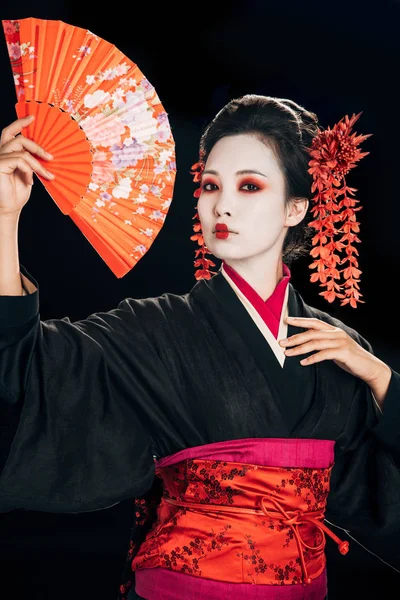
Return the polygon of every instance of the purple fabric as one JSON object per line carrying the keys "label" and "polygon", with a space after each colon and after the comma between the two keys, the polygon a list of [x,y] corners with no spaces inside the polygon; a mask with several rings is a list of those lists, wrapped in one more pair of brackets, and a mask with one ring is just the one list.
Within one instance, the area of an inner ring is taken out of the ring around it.
{"label": "purple fabric", "polygon": [[302,439],[272,438],[249,438],[215,443],[188,448],[172,455],[159,459],[156,464],[160,468],[169,466],[188,459],[209,459],[254,464],[262,466],[281,467],[316,468],[328,468],[333,464],[334,456],[334,441],[328,440]]}
{"label": "purple fabric", "polygon": [[140,570],[136,572],[136,592],[143,598],[153,600],[225,600],[229,599],[252,600],[324,600],[327,593],[327,584],[326,569],[310,585],[260,585],[220,582],[179,573],[161,568]]}

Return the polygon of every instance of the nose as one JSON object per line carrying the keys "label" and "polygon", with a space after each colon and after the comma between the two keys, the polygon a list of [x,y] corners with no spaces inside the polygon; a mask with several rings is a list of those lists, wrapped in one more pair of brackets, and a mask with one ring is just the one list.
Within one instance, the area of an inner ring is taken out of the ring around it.
{"label": "nose", "polygon": [[232,216],[232,199],[229,194],[225,191],[221,190],[216,198],[216,202],[214,207],[215,215],[218,217],[225,215]]}

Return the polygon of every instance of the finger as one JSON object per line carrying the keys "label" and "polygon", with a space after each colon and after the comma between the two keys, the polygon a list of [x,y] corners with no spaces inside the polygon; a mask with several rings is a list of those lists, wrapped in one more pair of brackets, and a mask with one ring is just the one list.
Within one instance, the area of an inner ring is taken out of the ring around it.
{"label": "finger", "polygon": [[28,164],[31,170],[47,179],[51,180],[55,178],[54,174],[47,170],[40,162],[27,152],[18,153],[17,152],[4,155],[0,155],[0,173],[8,175],[12,174],[22,164]]}
{"label": "finger", "polygon": [[34,172],[48,179],[54,179],[54,175],[49,171],[35,158],[28,152],[13,152],[11,153],[2,155],[0,153],[0,172],[6,174],[10,174],[17,168],[19,163],[15,159],[23,159],[30,167]]}
{"label": "finger", "polygon": [[337,358],[334,350],[328,349],[316,353],[299,361],[302,366],[316,363],[321,362],[325,360],[334,360]]}
{"label": "finger", "polygon": [[22,135],[18,135],[2,146],[0,150],[0,154],[12,152],[17,152],[22,150],[26,150],[33,154],[37,155],[41,158],[47,160],[51,160],[54,156],[48,152],[42,147],[34,141],[29,139]]}
{"label": "finger", "polygon": [[321,339],[325,338],[336,337],[340,338],[345,337],[345,333],[341,330],[335,329],[326,329],[316,330],[314,329],[308,330],[299,334],[296,334],[286,339],[279,340],[279,345],[287,347],[292,346],[306,342],[311,339]]}
{"label": "finger", "polygon": [[309,353],[316,350],[331,349],[335,348],[337,350],[341,349],[341,345],[337,339],[326,339],[313,340],[299,346],[295,348],[285,349],[285,355],[292,356]]}
{"label": "finger", "polygon": [[324,321],[315,318],[297,317],[289,317],[289,315],[286,319],[288,324],[293,325],[300,327],[304,327],[308,328],[319,329],[323,328],[330,329],[337,329],[337,328]]}
{"label": "finger", "polygon": [[23,178],[26,184],[33,186],[34,182],[33,173],[33,171],[29,165],[22,159],[21,160],[17,170],[23,174]]}
{"label": "finger", "polygon": [[0,145],[6,144],[8,142],[21,132],[23,128],[28,126],[34,119],[34,115],[29,115],[29,116],[18,119],[3,129],[1,134],[0,141]]}
{"label": "finger", "polygon": [[10,174],[18,170],[23,176],[25,183],[29,185],[33,185],[33,170],[26,160],[22,157],[16,157],[11,161],[9,161],[6,167],[0,162],[0,174]]}

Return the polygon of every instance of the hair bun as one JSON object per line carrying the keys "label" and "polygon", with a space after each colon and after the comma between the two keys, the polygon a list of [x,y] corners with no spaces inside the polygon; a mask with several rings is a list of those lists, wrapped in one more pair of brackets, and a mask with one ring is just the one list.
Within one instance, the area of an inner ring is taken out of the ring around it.
{"label": "hair bun", "polygon": [[302,133],[303,141],[304,139],[304,132],[306,132],[310,138],[310,140],[306,140],[311,142],[311,140],[318,132],[319,128],[319,122],[318,118],[316,114],[304,108],[304,107],[289,99],[280,99],[280,102],[285,106],[291,109],[296,115],[299,122],[299,126]]}
{"label": "hair bun", "polygon": [[294,110],[305,124],[315,125],[318,126],[319,124],[318,118],[316,114],[306,109],[302,106],[295,102],[289,99],[281,99],[281,102]]}

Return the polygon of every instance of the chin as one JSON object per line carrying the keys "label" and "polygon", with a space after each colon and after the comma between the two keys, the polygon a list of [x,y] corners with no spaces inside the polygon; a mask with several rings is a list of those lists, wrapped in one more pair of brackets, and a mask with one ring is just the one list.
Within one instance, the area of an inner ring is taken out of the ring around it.
{"label": "chin", "polygon": [[237,249],[232,248],[230,252],[230,248],[218,247],[215,243],[211,245],[206,245],[211,254],[216,258],[220,260],[224,260],[228,261],[228,260],[232,259],[236,260],[241,258],[238,254]]}
{"label": "chin", "polygon": [[[218,240],[213,233],[210,240],[204,235],[204,241],[206,246],[209,251],[214,257],[218,259],[223,260],[235,259],[235,260],[243,258],[241,255],[244,252],[234,243],[232,244],[229,239],[225,240]],[[237,234],[234,234],[235,238]]]}

